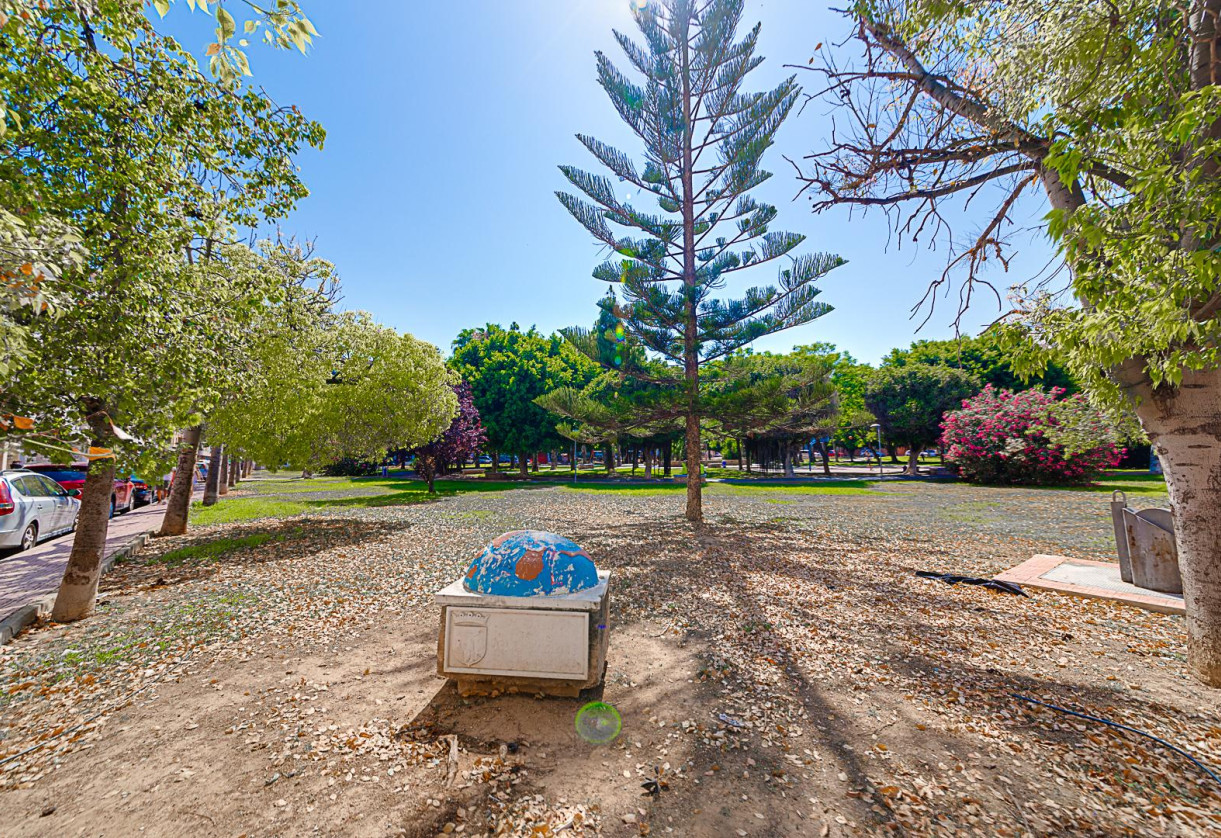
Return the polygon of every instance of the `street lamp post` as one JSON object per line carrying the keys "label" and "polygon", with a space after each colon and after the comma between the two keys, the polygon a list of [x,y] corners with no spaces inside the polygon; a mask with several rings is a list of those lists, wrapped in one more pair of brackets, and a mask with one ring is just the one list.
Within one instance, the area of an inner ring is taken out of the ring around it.
{"label": "street lamp post", "polygon": [[881,443],[880,423],[873,423],[870,427],[876,431],[877,437],[877,446],[875,451],[878,461],[879,477],[882,477],[882,465],[881,452],[882,448]]}

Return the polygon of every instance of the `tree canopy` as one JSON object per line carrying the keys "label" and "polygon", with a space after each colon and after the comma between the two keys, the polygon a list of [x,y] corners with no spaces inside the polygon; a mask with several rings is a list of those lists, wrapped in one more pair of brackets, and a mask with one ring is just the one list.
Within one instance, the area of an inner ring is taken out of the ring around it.
{"label": "tree canopy", "polygon": [[471,388],[473,399],[486,432],[489,447],[494,451],[517,454],[524,472],[526,455],[567,444],[556,429],[556,418],[534,402],[538,397],[563,387],[581,388],[593,378],[597,369],[594,363],[576,351],[561,335],[543,336],[534,329],[523,331],[514,323],[507,329],[489,323],[484,328],[463,330],[454,342],[450,365]]}
{"label": "tree canopy", "polygon": [[434,346],[376,323],[365,313],[328,313],[316,322],[267,332],[258,342],[250,377],[240,396],[209,416],[209,435],[242,455],[270,465],[312,471],[341,458],[382,459],[388,449],[413,448],[434,440],[449,427],[459,405],[451,385],[456,381]]}
{"label": "tree canopy", "polygon": [[885,438],[902,444],[910,449],[908,469],[913,474],[917,467],[919,450],[940,438],[944,413],[961,407],[963,400],[980,392],[979,380],[962,370],[946,367],[912,363],[894,367],[883,367],[874,372],[867,381],[864,393],[865,404],[877,419]]}
{"label": "tree canopy", "polygon": [[994,334],[987,332],[979,337],[963,336],[957,339],[941,340],[920,340],[913,342],[909,348],[894,348],[882,360],[882,366],[901,366],[911,363],[916,363],[957,368],[972,374],[984,385],[990,385],[1003,390],[1018,391],[1034,387],[1045,388],[1056,387],[1072,394],[1079,389],[1066,368],[1052,359],[1048,360],[1041,373],[1021,373],[1013,365],[1021,365]]}

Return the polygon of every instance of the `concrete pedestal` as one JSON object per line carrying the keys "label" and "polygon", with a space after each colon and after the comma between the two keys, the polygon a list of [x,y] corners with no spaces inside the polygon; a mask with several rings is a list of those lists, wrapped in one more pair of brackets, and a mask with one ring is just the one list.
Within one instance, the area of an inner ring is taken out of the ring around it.
{"label": "concrete pedestal", "polygon": [[437,671],[442,676],[456,679],[460,695],[486,695],[495,691],[505,693],[541,693],[575,698],[581,690],[600,685],[604,674],[609,635],[609,571],[599,571],[597,586],[574,594],[527,597],[496,596],[465,590],[461,578],[434,595],[441,610]]}

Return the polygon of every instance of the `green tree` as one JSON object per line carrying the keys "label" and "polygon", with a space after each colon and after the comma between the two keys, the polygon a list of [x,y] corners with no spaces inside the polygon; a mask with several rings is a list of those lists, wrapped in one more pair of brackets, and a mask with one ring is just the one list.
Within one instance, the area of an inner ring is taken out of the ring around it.
{"label": "green tree", "polygon": [[895,348],[882,359],[882,366],[900,366],[911,363],[958,368],[972,374],[985,386],[990,384],[997,388],[1016,392],[1032,388],[1059,388],[1070,394],[1079,389],[1066,368],[1050,358],[1040,374],[1023,375],[1014,368],[1015,359],[991,331],[977,337],[964,336],[954,340],[918,340],[907,349]]}
{"label": "green tree", "polygon": [[561,335],[543,336],[534,329],[523,331],[514,323],[507,329],[489,323],[483,329],[465,329],[454,342],[450,365],[471,388],[474,401],[486,431],[488,443],[494,454],[502,452],[517,454],[522,475],[527,474],[527,456],[565,444],[557,429],[555,417],[534,402],[538,397],[563,387],[581,388],[592,379],[596,371],[594,364],[573,349]]}
{"label": "green tree", "polygon": [[[777,454],[787,476],[794,476],[794,456],[815,437],[824,438],[830,434],[837,421],[838,407],[831,375],[837,356],[813,347],[799,347],[789,354],[743,352],[732,355],[713,365],[709,370],[712,393],[708,399],[712,426],[757,455],[765,452]],[[824,447],[824,468],[830,471]]]}
{"label": "green tree", "polygon": [[388,449],[411,448],[433,441],[448,428],[459,406],[451,385],[458,383],[434,346],[376,323],[365,313],[346,313],[325,315],[316,323],[276,329],[260,340],[251,376],[239,399],[232,400],[209,416],[209,436],[243,458],[312,472],[341,458],[382,458]]}
{"label": "green tree", "polygon": [[864,392],[865,406],[876,416],[885,438],[909,447],[907,474],[918,474],[918,458],[920,449],[940,439],[942,418],[946,412],[960,408],[963,400],[977,394],[981,388],[978,380],[968,373],[954,368],[913,363],[895,367],[883,367],[875,371],[867,380]]}
{"label": "green tree", "polygon": [[[230,229],[284,216],[306,192],[292,159],[302,144],[321,145],[324,132],[293,109],[277,107],[262,94],[207,80],[196,69],[194,57],[155,31],[138,4],[109,3],[97,14],[78,3],[48,2],[6,19],[0,29],[0,86],[6,111],[0,145],[0,205],[15,208],[26,232],[65,226],[75,230],[83,253],[78,263],[60,261],[58,317],[17,316],[31,350],[10,379],[6,397],[28,415],[38,415],[41,430],[72,438],[85,426],[90,448],[116,452],[124,463],[133,460],[133,437],[162,450],[175,429],[194,425],[218,393],[211,367],[243,320],[243,311],[227,311],[229,287],[214,288],[206,272]],[[99,455],[90,466],[76,538],[53,613],[60,621],[86,616],[93,607],[116,458]]]}
{"label": "green tree", "polygon": [[870,442],[872,424],[876,419],[865,406],[864,395],[866,382],[874,370],[870,365],[858,362],[851,354],[826,343],[818,343],[794,348],[795,354],[816,358],[826,358],[831,365],[831,382],[835,390],[837,409],[835,426],[831,433],[832,444],[846,449],[851,457],[857,450]]}
{"label": "green tree", "polygon": [[[818,209],[843,203],[890,208],[900,231],[941,233],[951,247],[951,268],[963,268],[962,301],[985,289],[980,271],[988,264],[1008,264],[1007,230],[1016,211],[1027,217],[1036,201],[1047,208],[1043,229],[1069,270],[1047,272],[1011,289],[1012,309],[1004,318],[1002,336],[1032,370],[1054,357],[1095,396],[1127,402],[1137,414],[1166,471],[1186,603],[1188,667],[1202,682],[1221,687],[1221,425],[1215,420],[1221,395],[1221,65],[1221,0],[1105,4],[1086,0],[1055,2],[947,3],[931,0],[889,0],[854,5],[849,13],[866,61],[836,57],[818,69],[828,75],[828,100],[841,106],[837,135],[807,175]],[[995,199],[976,237],[955,241],[949,227],[958,200],[972,194]]]}
{"label": "green tree", "polygon": [[800,94],[792,77],[764,93],[742,93],[744,77],[764,59],[755,55],[759,26],[735,42],[743,7],[743,0],[660,0],[634,12],[644,46],[616,32],[617,40],[643,83],[633,81],[598,52],[598,78],[619,115],[645,145],[644,166],[639,171],[628,155],[586,135],[577,138],[623,185],[617,195],[612,180],[563,165],[560,170],[588,201],[560,191],[559,200],[597,240],[618,254],[593,272],[596,279],[619,285],[624,301],[620,315],[625,328],[647,349],[669,362],[668,383],[683,396],[687,469],[687,519],[702,522],[700,469],[701,365],[734,352],[762,336],[811,321],[830,310],[816,299],[815,281],[844,261],[827,253],[788,258],[779,271],[777,285],[747,289],[739,300],[720,300],[713,296],[738,271],[791,256],[805,236],[770,230],[777,209],[755,201],[748,193],[771,175],[760,168],[760,160]]}

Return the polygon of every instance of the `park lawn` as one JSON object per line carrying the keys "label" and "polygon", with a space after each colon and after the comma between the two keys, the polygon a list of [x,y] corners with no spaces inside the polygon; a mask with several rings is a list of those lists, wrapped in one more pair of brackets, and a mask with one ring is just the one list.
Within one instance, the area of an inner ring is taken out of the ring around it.
{"label": "park lawn", "polygon": [[1058,490],[1065,490],[1108,493],[1118,490],[1128,495],[1167,495],[1167,486],[1164,476],[1142,471],[1119,471],[1106,473],[1095,483],[1087,486],[1049,487]]}
{"label": "park lawn", "polygon": [[[704,486],[705,495],[718,496],[799,495],[883,495],[873,490],[874,482],[859,480],[828,481],[824,483],[814,484],[771,484],[749,485],[712,482]],[[686,493],[686,483],[636,484],[622,484],[611,481],[600,483],[582,483],[565,485],[560,488],[566,492],[637,496],[671,495],[682,496]]]}
{"label": "park lawn", "polygon": [[514,482],[477,479],[455,480],[436,480],[434,495],[429,494],[423,481],[399,478],[365,477],[325,477],[306,480],[299,478],[256,478],[241,482],[232,494],[220,497],[215,505],[206,507],[197,501],[192,504],[190,521],[199,526],[284,518],[327,510],[372,508],[418,504],[469,493],[493,493],[516,489],[541,488]]}
{"label": "park lawn", "polygon": [[[153,824],[168,834],[189,832],[205,812],[219,834],[437,834],[448,821],[466,825],[465,834],[524,834],[581,820],[617,835],[628,813],[656,834],[736,835],[857,834],[971,834],[1204,834],[1221,827],[1221,800],[1189,762],[1159,748],[1019,702],[1017,693],[1146,729],[1214,763],[1221,757],[1221,718],[1210,693],[1185,675],[1183,619],[1034,591],[1026,598],[919,579],[917,569],[988,576],[1041,552],[1105,558],[1112,537],[1107,499],[1101,494],[946,483],[846,481],[810,486],[709,484],[705,527],[682,521],[683,485],[558,487],[449,481],[437,503],[424,503],[420,483],[376,478],[331,480],[327,491],[275,494],[277,486],[252,479],[208,512],[259,502],[307,509],[308,515],[194,527],[185,537],[158,539],[104,578],[99,612],[89,620],[30,631],[0,655],[0,698],[5,718],[0,760],[44,741],[0,775],[0,804],[14,814],[5,834],[47,835],[47,800],[59,835],[102,823],[119,835]],[[586,746],[572,731],[577,702],[515,697],[462,701],[435,679],[437,612],[432,599],[497,534],[527,526],[572,536],[613,573],[611,654],[604,698],[623,713],[623,747]],[[445,767],[449,733],[459,737],[459,780],[447,789]],[[655,765],[669,784],[658,800],[640,794]],[[48,741],[47,736],[96,715],[99,723]]]}
{"label": "park lawn", "polygon": [[215,505],[208,507],[197,501],[192,503],[190,513],[190,524],[204,526],[216,524],[227,524],[264,519],[278,519],[302,514],[309,511],[311,507],[307,503],[263,497],[223,497]]}

